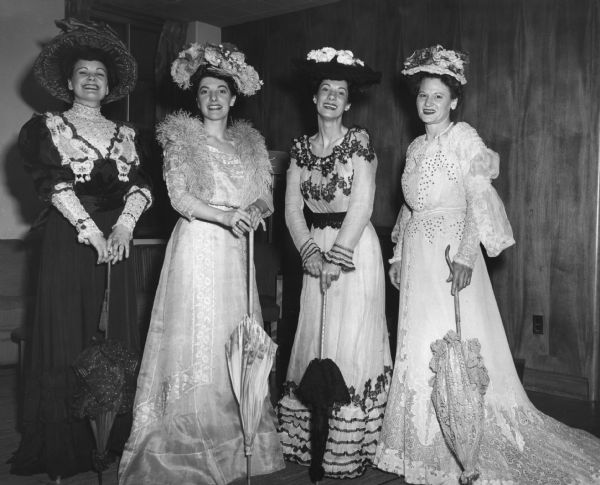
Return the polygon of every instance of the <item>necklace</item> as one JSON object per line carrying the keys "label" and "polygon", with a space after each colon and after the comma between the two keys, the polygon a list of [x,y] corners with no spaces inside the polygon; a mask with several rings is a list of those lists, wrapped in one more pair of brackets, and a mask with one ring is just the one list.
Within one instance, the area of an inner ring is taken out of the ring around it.
{"label": "necklace", "polygon": [[450,124],[439,133],[431,138],[427,135],[426,136],[426,140],[429,141],[433,141],[438,139],[443,135],[449,131],[454,125],[454,122],[451,122]]}

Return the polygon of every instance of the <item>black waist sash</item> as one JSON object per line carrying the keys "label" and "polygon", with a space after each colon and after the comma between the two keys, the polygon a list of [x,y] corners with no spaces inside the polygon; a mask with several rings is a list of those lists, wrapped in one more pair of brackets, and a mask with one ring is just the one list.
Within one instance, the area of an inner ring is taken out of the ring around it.
{"label": "black waist sash", "polygon": [[309,225],[314,228],[324,229],[325,227],[329,227],[337,229],[341,228],[343,222],[347,212],[314,213],[308,209],[306,209],[307,217]]}

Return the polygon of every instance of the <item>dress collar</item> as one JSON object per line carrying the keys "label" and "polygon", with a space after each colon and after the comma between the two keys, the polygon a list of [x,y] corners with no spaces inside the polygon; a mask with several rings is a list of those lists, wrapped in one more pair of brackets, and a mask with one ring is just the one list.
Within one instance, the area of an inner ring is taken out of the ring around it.
{"label": "dress collar", "polygon": [[105,120],[104,116],[101,114],[100,107],[91,107],[75,102],[72,106],[65,114],[71,114],[76,117],[83,119],[94,121],[95,120]]}

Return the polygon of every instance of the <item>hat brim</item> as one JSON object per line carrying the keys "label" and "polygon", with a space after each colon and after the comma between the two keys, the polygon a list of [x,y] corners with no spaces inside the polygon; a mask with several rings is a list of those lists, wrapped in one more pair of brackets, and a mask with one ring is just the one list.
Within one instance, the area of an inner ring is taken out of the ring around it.
{"label": "hat brim", "polygon": [[83,48],[92,48],[103,52],[112,63],[110,67],[115,81],[109,88],[109,94],[101,101],[105,104],[123,98],[131,92],[135,86],[137,79],[137,63],[120,39],[112,34],[106,34],[95,28],[86,29],[79,28],[58,35],[45,45],[34,64],[33,71],[38,82],[43,87],[54,97],[69,103],[73,103],[73,94],[67,87],[61,65],[66,57]]}
{"label": "hat brim", "polygon": [[344,80],[353,85],[359,88],[365,88],[371,85],[379,83],[381,79],[381,73],[373,70],[366,65],[362,66],[358,65],[347,65],[336,62],[338,61],[322,62],[317,62],[310,60],[293,60],[294,65],[301,74],[310,79],[316,81],[325,79],[336,80]]}

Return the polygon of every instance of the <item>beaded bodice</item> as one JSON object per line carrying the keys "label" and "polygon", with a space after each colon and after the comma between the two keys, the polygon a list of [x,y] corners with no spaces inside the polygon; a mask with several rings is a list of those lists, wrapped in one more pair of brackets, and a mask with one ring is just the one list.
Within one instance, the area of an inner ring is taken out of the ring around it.
{"label": "beaded bodice", "polygon": [[437,137],[429,139],[424,135],[415,139],[408,149],[406,165],[402,178],[403,193],[407,204],[414,211],[467,208],[465,194],[461,181],[461,168],[460,163],[453,148],[453,140],[450,136],[453,128]]}

